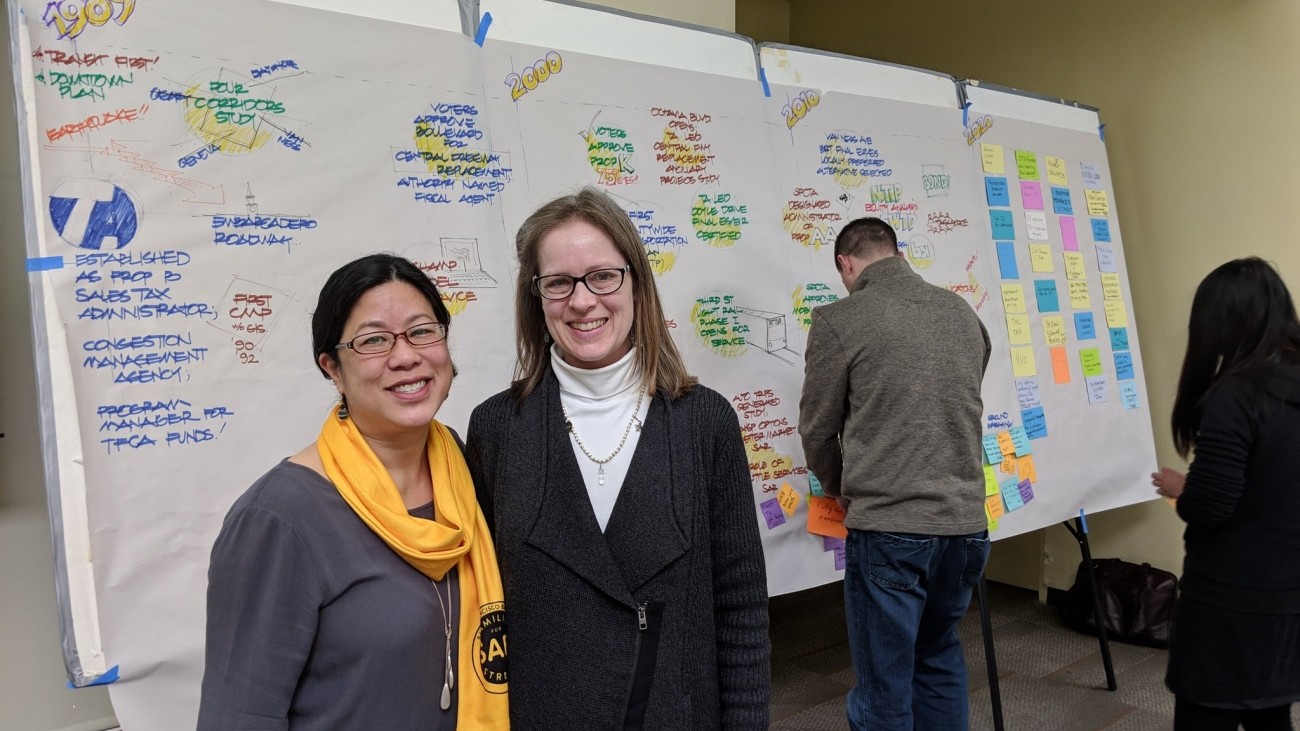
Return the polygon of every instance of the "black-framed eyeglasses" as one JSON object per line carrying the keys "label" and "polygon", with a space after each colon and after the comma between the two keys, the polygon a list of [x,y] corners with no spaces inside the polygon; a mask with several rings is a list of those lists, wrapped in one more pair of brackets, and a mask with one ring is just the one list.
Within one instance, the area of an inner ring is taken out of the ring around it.
{"label": "black-framed eyeglasses", "polygon": [[612,294],[620,289],[624,282],[626,275],[631,269],[630,264],[619,268],[610,268],[593,270],[580,277],[562,274],[533,277],[534,288],[541,297],[550,300],[561,300],[570,296],[580,281],[591,293],[598,295]]}
{"label": "black-framed eyeglasses", "polygon": [[447,335],[447,325],[435,322],[415,325],[403,332],[375,331],[359,335],[349,341],[336,344],[335,349],[350,349],[359,354],[381,354],[390,352],[394,347],[399,337],[405,338],[412,348],[423,348],[443,341]]}

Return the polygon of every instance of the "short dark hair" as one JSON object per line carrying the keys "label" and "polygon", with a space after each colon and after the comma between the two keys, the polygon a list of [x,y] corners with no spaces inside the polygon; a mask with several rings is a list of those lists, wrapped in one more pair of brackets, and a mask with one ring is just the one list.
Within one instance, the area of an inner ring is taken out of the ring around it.
{"label": "short dark hair", "polygon": [[319,356],[326,353],[337,365],[339,361],[336,348],[342,336],[343,329],[357,301],[369,290],[390,282],[404,282],[416,288],[428,301],[438,322],[450,329],[450,315],[438,292],[436,285],[427,275],[407,259],[390,254],[373,254],[352,261],[335,270],[329,277],[320,292],[317,305],[312,317],[313,360],[327,379],[329,374],[320,366]]}
{"label": "short dark hair", "polygon": [[1231,261],[1216,268],[1198,286],[1190,313],[1187,349],[1181,371],[1171,422],[1176,450],[1185,458],[1194,445],[1202,414],[1206,394],[1226,376],[1242,374],[1259,384],[1280,365],[1300,361],[1300,326],[1290,293],[1275,269],[1261,258],[1249,257]]}
{"label": "short dark hair", "polygon": [[898,251],[896,234],[892,226],[880,218],[872,217],[864,217],[852,221],[843,227],[837,236],[835,242],[836,268],[840,269],[838,256],[843,255],[859,258],[877,258],[895,255]]}

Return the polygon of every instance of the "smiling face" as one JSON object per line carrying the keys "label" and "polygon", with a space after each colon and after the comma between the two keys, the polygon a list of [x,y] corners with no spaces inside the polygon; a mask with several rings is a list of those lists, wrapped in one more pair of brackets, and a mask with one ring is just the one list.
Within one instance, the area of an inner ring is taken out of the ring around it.
{"label": "smiling face", "polygon": [[[322,352],[317,361],[334,382],[339,393],[346,397],[349,416],[367,438],[389,440],[416,433],[424,434],[448,394],[452,375],[452,366],[446,340],[419,348],[412,347],[402,336],[388,353],[365,355],[344,347],[337,351],[338,363]],[[403,333],[414,325],[438,322],[430,303],[420,291],[406,282],[391,281],[368,290],[357,300],[346,321],[340,341],[348,342],[360,335],[378,331]]]}
{"label": "smiling face", "polygon": [[[583,283],[577,283],[570,296],[562,300],[538,299],[544,313],[548,331],[559,347],[565,362],[577,368],[592,369],[614,364],[631,350],[630,333],[634,317],[632,275],[628,273],[618,291],[603,295],[593,294]],[[587,221],[576,219],[556,227],[544,236],[538,244],[538,275],[545,276],[562,274],[580,278],[593,270],[622,268],[628,264],[608,235]]]}

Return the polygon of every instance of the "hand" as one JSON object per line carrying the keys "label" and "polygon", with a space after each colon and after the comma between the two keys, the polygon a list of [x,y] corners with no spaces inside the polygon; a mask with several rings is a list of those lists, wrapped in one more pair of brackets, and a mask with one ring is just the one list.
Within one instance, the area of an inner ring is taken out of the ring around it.
{"label": "hand", "polygon": [[1184,490],[1185,474],[1169,468],[1163,468],[1158,472],[1151,473],[1152,483],[1156,488],[1156,492],[1163,497],[1176,500]]}

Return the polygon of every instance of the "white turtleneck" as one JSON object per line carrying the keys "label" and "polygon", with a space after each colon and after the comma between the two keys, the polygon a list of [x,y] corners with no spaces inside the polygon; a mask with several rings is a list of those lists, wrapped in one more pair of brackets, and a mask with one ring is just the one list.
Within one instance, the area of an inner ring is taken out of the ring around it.
{"label": "white turtleneck", "polygon": [[[599,369],[581,369],[564,362],[557,344],[551,348],[552,366],[560,387],[560,398],[572,426],[570,439],[599,527],[605,530],[627,472],[640,435],[640,426],[647,416],[652,394],[648,393],[641,400],[640,407],[630,428],[638,398],[641,394],[641,383],[635,360],[635,348],[614,364]],[[583,451],[582,446],[595,458],[603,459],[618,449],[614,457],[604,464],[604,485],[597,478],[601,466]],[[619,444],[626,430],[627,436],[620,449]]]}

